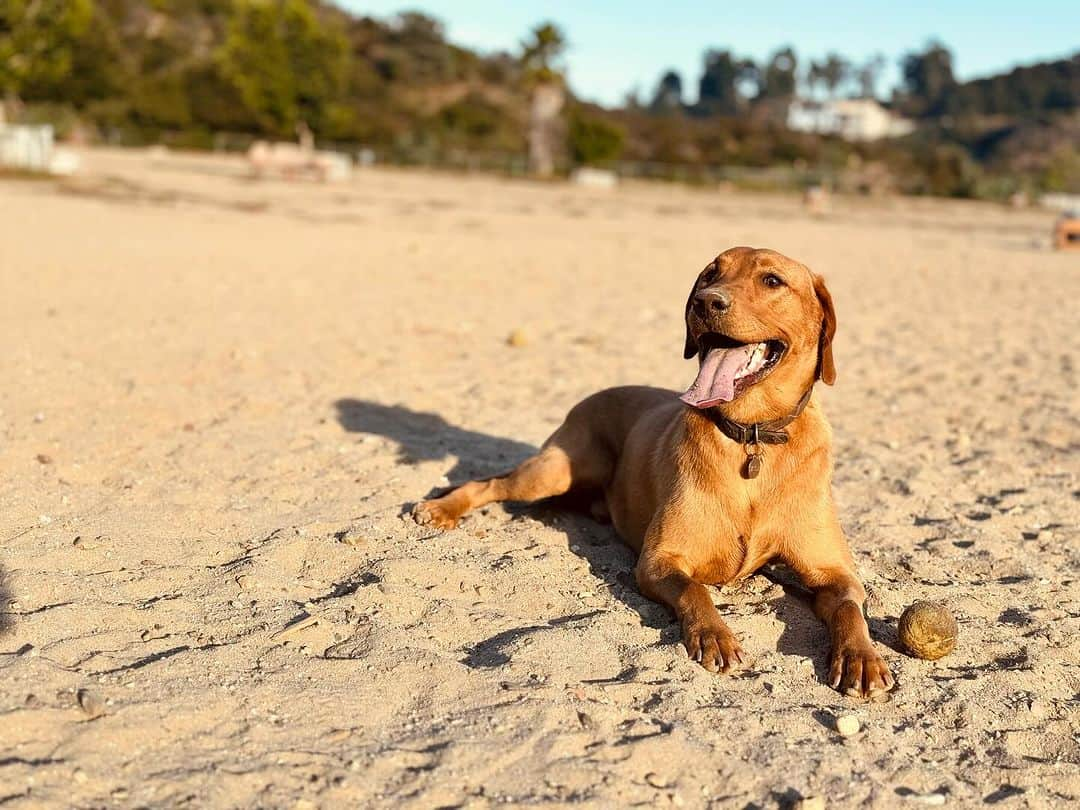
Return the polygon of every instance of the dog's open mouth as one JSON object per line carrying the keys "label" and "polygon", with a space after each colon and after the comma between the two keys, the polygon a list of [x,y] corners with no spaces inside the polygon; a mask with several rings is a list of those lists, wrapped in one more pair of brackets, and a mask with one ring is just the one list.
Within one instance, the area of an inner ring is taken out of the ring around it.
{"label": "dog's open mouth", "polygon": [[699,338],[701,363],[697,377],[690,387],[680,398],[691,407],[706,408],[722,403],[730,402],[747,389],[764,379],[779,362],[788,348],[782,341],[773,339],[752,343],[743,343],[716,333],[707,333]]}

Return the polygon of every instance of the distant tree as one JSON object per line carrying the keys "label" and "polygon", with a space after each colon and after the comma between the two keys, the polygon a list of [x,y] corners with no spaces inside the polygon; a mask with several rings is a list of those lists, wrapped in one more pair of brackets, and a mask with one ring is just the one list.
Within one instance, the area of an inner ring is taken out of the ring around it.
{"label": "distant tree", "polygon": [[797,58],[794,50],[789,46],[775,52],[760,73],[758,94],[758,98],[779,99],[789,99],[795,95],[797,83]]}
{"label": "distant tree", "polygon": [[[36,71],[22,82],[19,92],[20,98],[25,101],[48,101],[82,106],[92,101],[119,96],[130,90],[134,72],[130,53],[125,52],[116,24],[102,7],[95,4],[88,24],[77,33],[70,46],[70,67],[66,72]],[[6,58],[0,56],[0,65],[10,64]]]}
{"label": "distant tree", "polygon": [[530,170],[538,176],[546,177],[554,173],[556,152],[562,149],[557,144],[559,137],[559,117],[565,101],[564,77],[559,60],[566,47],[566,37],[554,23],[546,22],[534,28],[521,47],[520,63],[526,84],[531,87],[530,100],[529,123],[527,134]]}
{"label": "distant tree", "polygon": [[823,61],[811,63],[810,74],[825,87],[830,97],[835,97],[839,89],[849,80],[851,73],[851,65],[844,57],[835,53],[828,53]]}
{"label": "distant tree", "polygon": [[951,52],[939,42],[930,42],[922,52],[913,52],[904,56],[901,62],[903,84],[902,91],[905,98],[907,111],[915,115],[926,116],[941,115],[948,111],[950,98],[957,85],[953,72]]}
{"label": "distant tree", "polygon": [[390,21],[387,46],[381,48],[377,61],[379,69],[388,80],[423,82],[450,81],[458,78],[455,74],[455,53],[446,41],[444,26],[437,20],[420,12],[403,12]]}
{"label": "distant tree", "polygon": [[528,80],[543,82],[562,81],[563,70],[559,62],[567,44],[565,36],[558,26],[550,22],[545,22],[534,28],[530,33],[530,38],[522,43],[520,60]]}
{"label": "distant tree", "polygon": [[1080,52],[1070,58],[1015,68],[1009,72],[971,81],[957,86],[950,96],[949,112],[972,113],[978,115],[1001,115],[1028,116],[1045,112],[1077,110],[1080,106]]}
{"label": "distant tree", "polygon": [[803,76],[803,81],[807,95],[812,98],[816,98],[818,89],[823,83],[820,73],[820,68],[819,63],[815,60],[811,60],[806,66]]}
{"label": "distant tree", "polygon": [[69,75],[71,71],[76,43],[89,24],[93,13],[92,0],[0,0],[0,89],[9,100],[15,100],[27,83],[56,84]]}
{"label": "distant tree", "polygon": [[281,135],[291,135],[299,122],[304,122],[317,132],[323,127],[334,103],[345,88],[349,54],[342,31],[321,25],[308,0],[237,0],[219,57],[223,75],[234,84],[244,102],[266,130]]}
{"label": "distant tree", "polygon": [[441,45],[445,44],[445,28],[440,21],[423,13],[414,11],[407,11],[399,14],[392,22],[392,29],[396,34],[399,41],[414,44],[434,44]]}
{"label": "distant tree", "polygon": [[681,110],[683,102],[682,97],[683,89],[681,76],[673,70],[668,70],[661,78],[650,106],[650,111],[660,113]]}
{"label": "distant tree", "polygon": [[859,97],[866,99],[877,98],[876,87],[881,73],[885,66],[886,62],[884,55],[880,53],[876,53],[860,65],[855,68],[855,76],[859,89]]}
{"label": "distant tree", "polygon": [[699,81],[699,110],[706,114],[737,115],[740,103],[739,83],[755,75],[756,67],[751,61],[737,59],[729,50],[708,50],[705,55],[704,73]]}

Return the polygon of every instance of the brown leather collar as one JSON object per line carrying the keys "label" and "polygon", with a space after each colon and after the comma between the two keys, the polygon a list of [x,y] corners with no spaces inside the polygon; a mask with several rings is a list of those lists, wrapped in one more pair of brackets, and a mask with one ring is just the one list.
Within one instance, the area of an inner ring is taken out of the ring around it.
{"label": "brown leather collar", "polygon": [[704,411],[705,415],[714,423],[719,430],[734,441],[742,445],[769,444],[783,444],[788,442],[790,435],[783,429],[797,418],[809,403],[813,389],[812,384],[790,414],[777,419],[749,424],[737,422],[726,417],[716,408],[709,408]]}

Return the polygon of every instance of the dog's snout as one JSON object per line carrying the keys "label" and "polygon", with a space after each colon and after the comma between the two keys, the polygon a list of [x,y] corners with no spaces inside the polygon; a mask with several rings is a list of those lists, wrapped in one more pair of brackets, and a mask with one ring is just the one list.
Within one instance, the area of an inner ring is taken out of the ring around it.
{"label": "dog's snout", "polygon": [[731,300],[729,296],[721,290],[714,287],[708,287],[697,292],[694,296],[694,300],[700,311],[710,310],[720,313],[722,313],[731,307]]}

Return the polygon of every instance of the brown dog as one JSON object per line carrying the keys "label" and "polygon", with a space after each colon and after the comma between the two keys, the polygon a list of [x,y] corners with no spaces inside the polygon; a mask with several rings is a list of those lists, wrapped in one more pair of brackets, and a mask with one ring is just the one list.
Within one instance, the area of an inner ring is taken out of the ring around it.
{"label": "brown dog", "polygon": [[698,376],[685,395],[643,386],[603,390],[576,405],[538,453],[504,477],[466,483],[443,497],[416,505],[415,519],[448,530],[469,510],[498,500],[532,501],[576,490],[593,491],[624,541],[640,552],[635,575],[643,593],[676,611],[688,654],[710,671],[726,671],[744,661],[740,645],[715,608],[705,585],[743,580],[773,558],[787,563],[816,594],[815,609],[831,633],[829,683],[850,695],[865,696],[894,686],[889,669],[873,646],[863,614],[865,594],[838,521],[831,493],[831,431],[811,392],[817,378],[831,385],[835,378],[832,345],[836,324],[832,301],[822,279],[801,264],[773,251],[738,247],[720,254],[698,277],[686,305],[686,358],[699,357]]}

